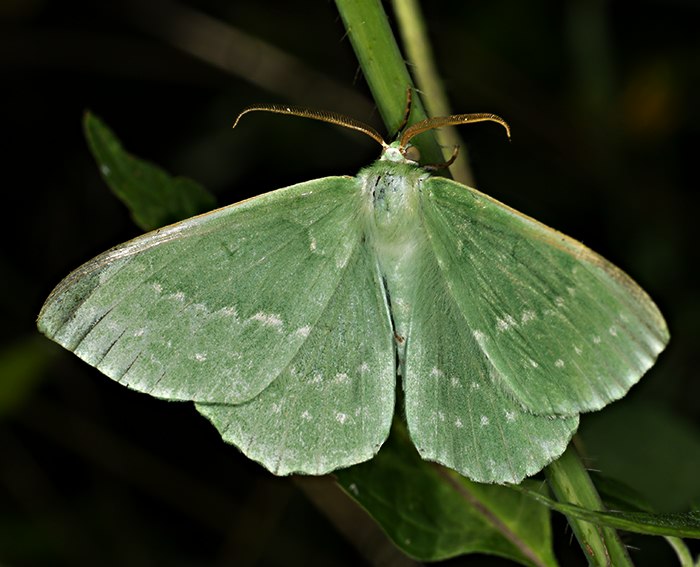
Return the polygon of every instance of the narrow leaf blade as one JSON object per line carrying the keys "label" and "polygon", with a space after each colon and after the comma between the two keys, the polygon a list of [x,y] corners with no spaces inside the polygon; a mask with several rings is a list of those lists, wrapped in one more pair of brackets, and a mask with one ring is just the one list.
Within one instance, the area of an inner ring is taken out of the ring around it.
{"label": "narrow leaf blade", "polygon": [[681,537],[700,538],[700,510],[695,510],[679,513],[658,513],[615,511],[594,511],[570,504],[557,502],[542,494],[532,490],[523,485],[515,488],[528,494],[534,499],[561,513],[600,525],[642,534]]}

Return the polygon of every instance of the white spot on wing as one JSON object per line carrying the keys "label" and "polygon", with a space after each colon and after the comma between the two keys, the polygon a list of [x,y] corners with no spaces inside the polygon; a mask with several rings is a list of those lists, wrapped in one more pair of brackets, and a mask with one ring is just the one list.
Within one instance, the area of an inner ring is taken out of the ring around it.
{"label": "white spot on wing", "polygon": [[443,372],[439,369],[437,367],[433,367],[430,372],[430,376],[433,377],[439,377],[443,375]]}
{"label": "white spot on wing", "polygon": [[139,328],[134,332],[134,336],[137,337],[143,336],[145,332],[145,329],[143,328]]}
{"label": "white spot on wing", "polygon": [[359,368],[359,372],[362,373],[364,373],[368,371],[369,370],[369,366],[367,362],[363,362],[360,366]]}
{"label": "white spot on wing", "polygon": [[616,327],[612,326],[609,329],[609,334],[614,337],[617,336],[617,331]]}
{"label": "white spot on wing", "polygon": [[195,353],[194,357],[198,362],[202,362],[206,360],[207,358],[206,354],[202,353]]}
{"label": "white spot on wing", "polygon": [[152,287],[156,293],[160,294],[162,291],[162,285],[159,283],[156,282],[152,284]]}
{"label": "white spot on wing", "polygon": [[576,354],[581,355],[583,351],[582,350],[579,346],[575,346],[574,349],[576,353]]}
{"label": "white spot on wing", "polygon": [[301,417],[305,420],[309,421],[313,418],[312,417],[308,411],[306,409],[301,415]]}
{"label": "white spot on wing", "polygon": [[480,384],[477,382],[471,382],[470,387],[472,388],[470,389],[476,390],[480,389]]}
{"label": "white spot on wing", "polygon": [[554,301],[555,305],[559,307],[561,307],[564,305],[565,301],[563,297],[556,297]]}
{"label": "white spot on wing", "polygon": [[273,403],[271,407],[272,413],[276,414],[280,414],[282,410],[282,408],[281,404]]}
{"label": "white spot on wing", "polygon": [[335,377],[336,384],[337,383],[344,383],[348,381],[348,377],[347,373],[341,372],[343,373],[337,373]]}
{"label": "white spot on wing", "polygon": [[455,426],[458,428],[462,428],[463,427],[463,423],[462,423],[461,419],[458,418],[455,422]]}
{"label": "white spot on wing", "polygon": [[517,325],[516,321],[512,316],[507,314],[502,318],[497,319],[496,324],[497,331],[504,332]]}
{"label": "white spot on wing", "polygon": [[505,412],[506,421],[511,422],[515,421],[515,416],[516,418],[515,412],[507,410]]}
{"label": "white spot on wing", "polygon": [[310,251],[314,252],[317,248],[317,242],[315,238],[313,236],[310,241]]}
{"label": "white spot on wing", "polygon": [[534,368],[538,368],[539,366],[539,364],[537,362],[530,358],[531,359],[528,359],[529,364]]}
{"label": "white spot on wing", "polygon": [[344,413],[338,412],[336,415],[336,419],[341,425],[345,424],[346,421],[348,416]]}
{"label": "white spot on wing", "polygon": [[600,344],[601,342],[601,338],[598,336],[594,336],[593,339],[593,343],[596,344]]}
{"label": "white spot on wing", "polygon": [[480,424],[481,426],[485,426],[489,424],[490,422],[489,418],[487,416],[483,415],[482,415],[480,419]]}
{"label": "white spot on wing", "polygon": [[100,168],[101,173],[105,176],[106,176],[110,175],[111,171],[111,170],[108,166],[103,164]]}
{"label": "white spot on wing", "polygon": [[460,382],[459,381],[455,376],[451,377],[450,382],[453,388],[454,387],[458,387],[460,386]]}
{"label": "white spot on wing", "polygon": [[557,359],[554,364],[557,368],[563,368],[565,365],[564,361],[561,359]]}
{"label": "white spot on wing", "polygon": [[311,326],[307,325],[297,329],[295,333],[298,336],[304,337],[304,338],[308,337],[311,331]]}
{"label": "white spot on wing", "polygon": [[521,319],[521,324],[525,324],[535,319],[536,317],[536,313],[532,310],[526,310],[522,312]]}
{"label": "white spot on wing", "polygon": [[279,316],[274,314],[267,314],[263,312],[259,312],[251,317],[251,320],[257,321],[266,326],[275,327],[280,327],[283,323]]}

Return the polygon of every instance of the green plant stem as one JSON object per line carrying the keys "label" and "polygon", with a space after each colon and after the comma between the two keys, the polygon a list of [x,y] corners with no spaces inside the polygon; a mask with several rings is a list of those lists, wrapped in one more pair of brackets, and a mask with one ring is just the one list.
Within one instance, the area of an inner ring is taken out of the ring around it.
{"label": "green plant stem", "polygon": [[[549,484],[558,501],[570,503],[593,510],[604,510],[603,504],[572,442],[558,460],[549,465],[544,471]],[[605,528],[567,515],[568,521],[582,548],[588,560],[590,565],[602,566],[611,565],[624,567],[633,565],[625,547],[615,530],[611,528]]]}
{"label": "green plant stem", "polygon": [[[407,89],[413,86],[412,80],[391,29],[385,12],[379,0],[336,0],[336,5],[362,70],[384,122],[390,132],[395,133],[404,119]],[[446,161],[434,133],[427,132],[414,140],[420,152],[423,163],[440,163]],[[426,114],[419,97],[414,95],[409,124],[426,118]]]}
{"label": "green plant stem", "polygon": [[[431,116],[447,116],[453,113],[437,69],[420,6],[419,0],[393,0],[392,3],[404,49],[410,62],[418,88],[424,98],[426,108]],[[460,157],[451,165],[450,170],[455,180],[474,187],[474,179],[469,164],[466,147],[459,135],[456,127],[445,127],[436,131],[438,141],[442,147],[451,148],[460,147]]]}

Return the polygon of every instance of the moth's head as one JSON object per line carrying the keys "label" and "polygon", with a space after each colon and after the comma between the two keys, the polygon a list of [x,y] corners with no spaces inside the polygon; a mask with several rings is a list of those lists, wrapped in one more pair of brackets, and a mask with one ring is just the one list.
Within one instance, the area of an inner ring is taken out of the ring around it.
{"label": "moth's head", "polygon": [[402,145],[400,140],[397,140],[392,143],[384,145],[384,148],[379,161],[387,161],[397,163],[405,163],[413,165],[418,165],[420,157],[420,153],[417,147],[410,144]]}

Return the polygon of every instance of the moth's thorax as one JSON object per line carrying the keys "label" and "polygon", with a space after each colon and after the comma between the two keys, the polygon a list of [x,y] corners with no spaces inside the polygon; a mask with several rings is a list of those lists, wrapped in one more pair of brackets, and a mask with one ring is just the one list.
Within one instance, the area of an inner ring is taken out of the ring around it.
{"label": "moth's thorax", "polygon": [[363,191],[368,207],[370,228],[375,246],[381,256],[387,256],[397,260],[409,251],[420,231],[419,207],[422,181],[429,175],[415,165],[404,163],[394,163],[380,160],[359,174],[363,184]]}

